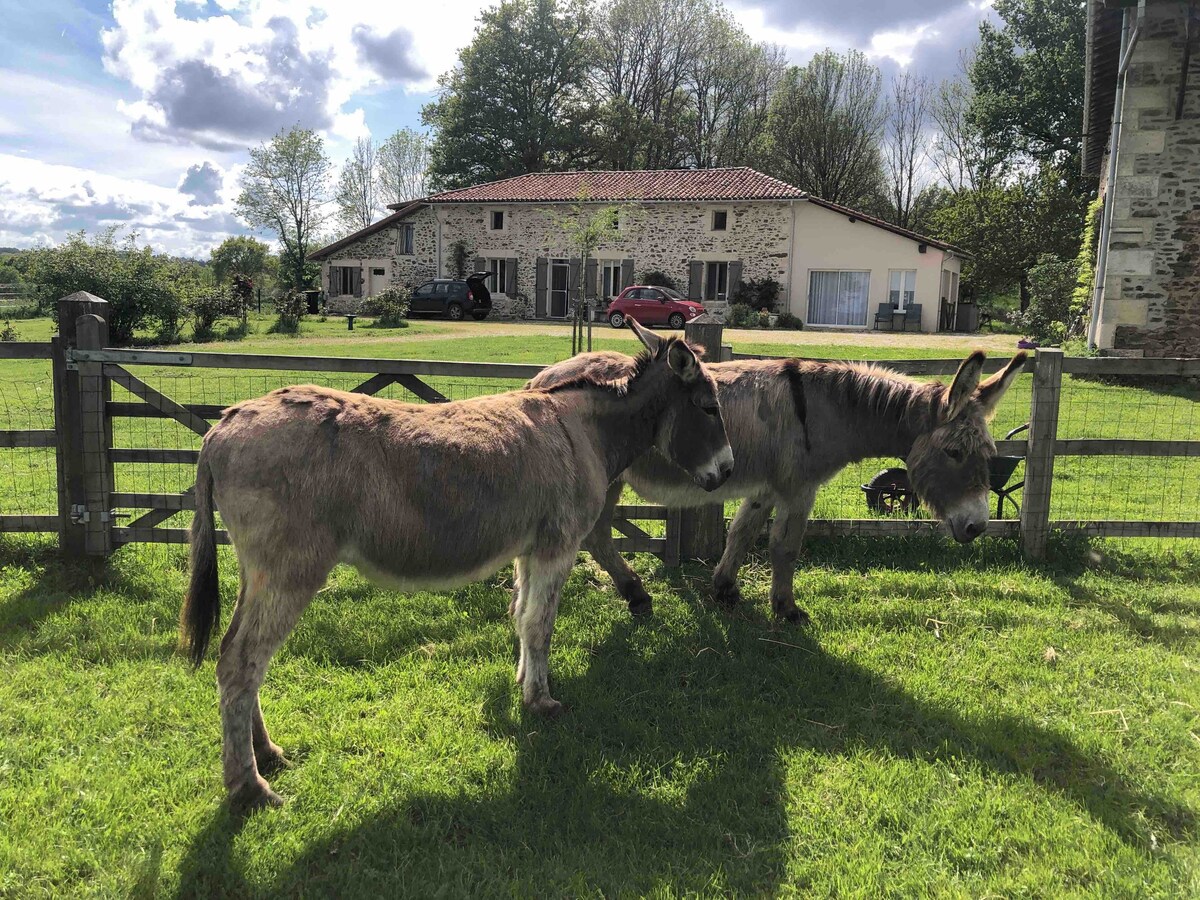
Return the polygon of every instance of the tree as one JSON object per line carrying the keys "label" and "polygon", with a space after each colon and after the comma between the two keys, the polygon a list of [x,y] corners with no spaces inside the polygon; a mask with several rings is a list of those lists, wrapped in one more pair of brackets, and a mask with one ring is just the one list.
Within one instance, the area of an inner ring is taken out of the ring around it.
{"label": "tree", "polygon": [[286,132],[282,130],[270,141],[250,150],[250,160],[240,179],[241,193],[236,202],[237,213],[253,227],[269,230],[277,236],[283,248],[281,256],[281,275],[284,281],[298,289],[303,289],[310,284],[312,269],[306,260],[316,231],[327,216],[330,165],[320,136],[313,131],[296,126]]}
{"label": "tree", "polygon": [[975,95],[970,116],[978,129],[1003,145],[1040,163],[1053,162],[1078,171],[1082,137],[1086,19],[1086,4],[1074,0],[997,0],[992,6],[1004,23],[1000,28],[986,21],[980,25],[980,42],[970,73]]}
{"label": "tree", "polygon": [[588,39],[589,15],[585,0],[503,0],[497,7],[483,11],[473,42],[460,52],[457,66],[439,79],[439,97],[421,110],[424,123],[437,129],[430,155],[429,179],[439,187],[450,188],[537,171],[569,169],[586,157],[590,127],[587,78],[592,53]]}
{"label": "tree", "polygon": [[385,205],[401,203],[422,198],[426,195],[426,181],[430,158],[430,142],[426,135],[406,127],[394,133],[378,148],[377,158],[378,188],[381,203]]}
{"label": "tree", "polygon": [[218,283],[223,283],[237,275],[242,275],[255,280],[267,270],[270,250],[267,244],[249,236],[231,236],[223,241],[218,247],[211,251],[210,258],[214,277]]}
{"label": "tree", "polygon": [[893,222],[905,228],[912,227],[914,205],[924,185],[923,167],[926,157],[927,142],[926,127],[928,116],[928,82],[906,71],[893,78],[887,106],[887,119],[883,158]]}
{"label": "tree", "polygon": [[[591,208],[587,204],[588,198],[585,192],[581,194],[568,215],[556,221],[556,225],[561,229],[571,247],[580,254],[579,282],[574,286],[581,301],[593,299],[586,296],[587,268],[596,250],[611,236],[618,224],[622,209],[614,204]],[[583,322],[576,309],[572,332],[572,354],[583,351]],[[587,349],[591,350],[591,319],[587,319]],[[632,207],[627,207],[627,219],[632,213]]]}
{"label": "tree", "polygon": [[197,265],[153,253],[150,247],[138,247],[136,233],[118,242],[116,226],[101,232],[89,241],[84,231],[72,234],[59,246],[32,250],[28,275],[42,302],[52,302],[77,291],[86,291],[107,300],[110,305],[110,341],[116,346],[132,341],[135,329],[157,324],[159,333],[169,338],[177,334],[179,321],[194,285],[198,284]]}
{"label": "tree", "polygon": [[784,75],[772,99],[767,124],[767,155],[776,175],[828,201],[859,208],[876,206],[884,189],[880,161],[879,143],[883,122],[880,73],[859,50],[852,50],[844,57],[829,49],[818,54],[804,67],[792,67]]}
{"label": "tree", "polygon": [[335,198],[339,221],[346,230],[352,232],[368,226],[380,216],[383,207],[379,200],[377,161],[377,151],[371,137],[361,137],[356,140],[350,156],[343,164],[338,181]]}

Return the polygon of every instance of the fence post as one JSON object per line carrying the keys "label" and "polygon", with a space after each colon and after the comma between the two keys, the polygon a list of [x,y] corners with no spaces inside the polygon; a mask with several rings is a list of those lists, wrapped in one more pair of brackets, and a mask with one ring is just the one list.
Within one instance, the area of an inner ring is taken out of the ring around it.
{"label": "fence post", "polygon": [[1040,349],[1036,351],[1025,475],[1020,517],[1020,527],[1023,550],[1028,558],[1036,560],[1044,557],[1048,538],[1053,475],[1062,381],[1063,352],[1056,349]]}
{"label": "fence post", "polygon": [[[668,517],[668,538],[670,542],[670,528],[674,523],[678,529],[678,555],[684,559],[712,559],[720,556],[724,549],[725,535],[724,504],[713,504],[700,507],[680,510],[674,520]],[[706,362],[722,362],[722,343],[724,324],[711,315],[705,314],[689,322],[685,327],[685,337],[690,343],[704,347]]]}
{"label": "fence post", "polygon": [[107,345],[109,303],[86,292],[78,292],[58,301],[58,336],[53,339],[53,368],[55,423],[59,444],[57,459],[60,549],[72,557],[104,556],[111,552],[110,510],[109,499],[113,482],[108,450],[111,445],[111,424],[105,406],[111,392],[100,363],[85,363],[69,367],[65,352],[75,349],[100,349]]}

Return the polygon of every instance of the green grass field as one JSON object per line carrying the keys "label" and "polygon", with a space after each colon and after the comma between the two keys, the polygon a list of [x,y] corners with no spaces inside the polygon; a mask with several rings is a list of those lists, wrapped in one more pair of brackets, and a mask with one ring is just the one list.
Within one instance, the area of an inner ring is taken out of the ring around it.
{"label": "green grass field", "polygon": [[[862,896],[1200,897],[1200,552],[1194,542],[1053,542],[1047,565],[1027,565],[1012,541],[984,540],[965,548],[940,540],[812,540],[797,571],[797,596],[815,621],[808,631],[774,624],[767,608],[768,571],[760,554],[742,574],[746,605],[730,612],[711,605],[704,566],[666,570],[650,555],[633,558],[656,600],[655,620],[635,626],[604,575],[583,561],[570,578],[550,660],[553,689],[570,710],[555,723],[524,715],[513,678],[514,639],[505,613],[510,572],[455,592],[401,595],[374,588],[349,569],[338,569],[278,656],[263,691],[264,715],[294,765],[273,780],[289,805],[236,822],[222,806],[217,698],[211,659],[195,674],[176,653],[176,620],[187,573],[183,548],[127,546],[100,569],[63,565],[50,538],[0,537],[0,896]],[[389,333],[318,322],[304,339],[255,335],[229,350],[549,362],[568,355],[568,333],[460,340],[438,322]],[[1069,380],[1062,436],[1200,438],[1195,393],[1134,388]],[[1107,469],[1055,470],[1064,485],[1055,500],[1099,516],[1192,519],[1200,502],[1194,468],[1170,483],[1135,460]],[[221,373],[144,369],[137,372],[178,400],[230,402],[296,379],[287,373]],[[51,511],[54,457],[45,451],[0,450],[0,511]],[[0,428],[49,427],[46,363],[0,363]],[[156,420],[127,420],[118,426],[118,446],[196,446],[184,429]],[[186,467],[128,466],[117,472],[119,490],[170,490],[185,486]],[[854,471],[825,489],[817,514],[865,515]],[[1024,378],[999,413],[997,432],[1025,419],[1029,386]],[[225,619],[237,586],[234,557],[221,550]],[[813,346],[806,356],[881,356],[863,348]],[[452,378],[437,385],[457,397],[481,388]],[[19,323],[27,340],[47,337],[37,320]]]}

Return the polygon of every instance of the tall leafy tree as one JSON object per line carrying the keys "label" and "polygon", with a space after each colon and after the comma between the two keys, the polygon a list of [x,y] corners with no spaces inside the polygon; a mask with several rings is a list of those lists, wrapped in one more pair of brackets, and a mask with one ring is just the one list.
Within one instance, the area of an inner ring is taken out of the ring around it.
{"label": "tall leafy tree", "polygon": [[498,6],[483,12],[473,41],[460,52],[457,65],[440,79],[439,97],[422,110],[423,121],[436,129],[429,170],[429,178],[437,187],[447,188],[545,170],[568,169],[587,157],[591,110],[587,90],[592,47],[588,37],[589,10],[585,0],[503,0]]}
{"label": "tall leafy tree", "polygon": [[426,183],[430,160],[430,141],[426,135],[411,128],[406,128],[397,131],[384,141],[378,151],[378,189],[381,201],[384,205],[400,203],[421,198],[427,194]]}
{"label": "tall leafy tree", "polygon": [[883,150],[883,162],[893,222],[905,228],[912,227],[916,202],[925,183],[924,169],[926,160],[928,139],[927,132],[929,90],[926,80],[906,71],[893,78],[887,102],[887,119]]}
{"label": "tall leafy tree", "polygon": [[250,226],[274,232],[281,244],[281,279],[298,290],[307,287],[313,276],[313,268],[307,259],[315,233],[327,216],[330,196],[330,162],[325,153],[322,138],[314,131],[298,127],[282,130],[270,141],[250,150],[250,160],[240,179],[241,193],[236,202],[236,211]]}
{"label": "tall leafy tree", "polygon": [[211,251],[210,258],[214,276],[218,283],[223,283],[238,274],[255,280],[267,270],[270,250],[267,244],[249,236],[231,236]]}
{"label": "tall leafy tree", "polygon": [[767,125],[767,158],[775,174],[801,188],[830,201],[854,207],[876,208],[884,191],[880,154],[880,139],[884,121],[881,74],[857,49],[843,56],[829,49],[815,55],[806,66],[789,68],[772,98]]}
{"label": "tall leafy tree", "polygon": [[343,164],[340,172],[335,195],[339,221],[346,230],[352,232],[367,226],[380,217],[383,207],[379,199],[377,149],[370,136],[356,139],[351,154]]}

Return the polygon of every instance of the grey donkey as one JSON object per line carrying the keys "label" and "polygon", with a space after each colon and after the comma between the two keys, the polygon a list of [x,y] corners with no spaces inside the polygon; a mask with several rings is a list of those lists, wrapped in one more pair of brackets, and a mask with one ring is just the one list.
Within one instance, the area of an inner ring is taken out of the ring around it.
{"label": "grey donkey", "polygon": [[[635,616],[652,612],[652,601],[640,579],[613,546],[611,516],[626,481],[644,498],[676,509],[745,497],[732,522],[723,554],[713,573],[713,591],[717,600],[730,605],[740,600],[736,577],[744,559],[774,509],[769,545],[772,569],[771,604],[775,615],[792,622],[808,622],[808,614],[796,605],[793,584],[796,560],[818,488],[850,463],[873,457],[905,457],[913,487],[957,541],[967,544],[985,531],[988,521],[989,461],[996,449],[987,424],[1002,397],[1026,362],[1026,353],[1019,353],[999,372],[981,383],[985,353],[974,352],[962,363],[951,385],[919,382],[879,366],[794,359],[736,361],[704,365],[714,378],[737,465],[733,476],[715,493],[700,492],[680,468],[651,448],[610,487],[607,506],[583,546],[611,576]],[[548,387],[577,378],[582,371],[595,378],[616,378],[632,369],[633,358],[616,352],[586,353],[545,369],[528,386]]]}
{"label": "grey donkey", "polygon": [[233,806],[247,808],[282,802],[260,773],[284,763],[282,751],[267,735],[258,692],[271,659],[338,561],[352,564],[369,577],[401,590],[450,588],[487,577],[514,559],[518,591],[511,610],[520,647],[517,674],[527,709],[552,716],[563,708],[549,693],[547,657],[562,587],[583,539],[603,512],[609,483],[652,447],[687,472],[699,491],[717,490],[732,471],[733,459],[712,380],[687,342],[674,337],[662,339],[630,322],[646,351],[611,379],[585,374],[542,388],[436,405],[411,404],[309,385],[285,388],[229,408],[205,437],[198,463],[195,518],[191,527],[191,584],[181,612],[181,633],[194,664],[199,665],[218,623],[220,608],[213,508],[218,508],[238,557],[241,590],[217,660],[223,741],[224,782]]}

